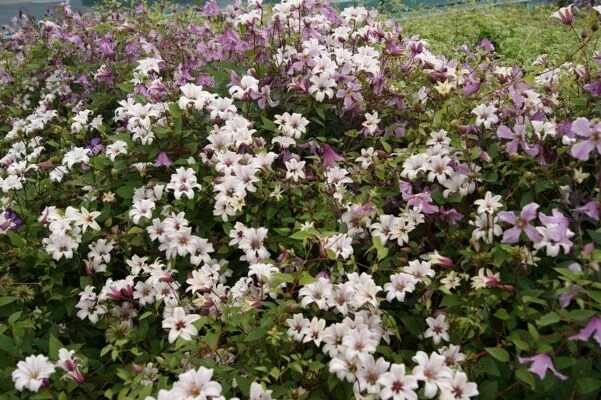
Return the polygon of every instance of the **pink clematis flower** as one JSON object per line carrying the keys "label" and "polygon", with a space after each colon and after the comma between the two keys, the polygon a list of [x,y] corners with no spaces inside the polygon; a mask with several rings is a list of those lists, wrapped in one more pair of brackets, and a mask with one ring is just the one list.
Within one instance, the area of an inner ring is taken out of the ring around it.
{"label": "pink clematis flower", "polygon": [[541,380],[545,378],[547,371],[550,370],[558,379],[567,381],[568,377],[562,374],[557,371],[550,356],[543,353],[541,353],[531,357],[519,357],[519,362],[522,364],[532,363],[529,369],[534,374],[538,375]]}
{"label": "pink clematis flower", "polygon": [[514,212],[499,212],[499,219],[502,221],[513,225],[513,227],[505,231],[502,240],[505,243],[514,243],[518,242],[520,234],[524,232],[532,242],[539,242],[542,238],[534,226],[532,226],[529,222],[535,219],[537,214],[538,204],[533,202],[526,205],[522,210],[518,219]]}
{"label": "pink clematis flower", "polygon": [[587,323],[585,327],[579,331],[576,335],[570,337],[569,340],[575,340],[588,341],[591,336],[594,338],[597,343],[601,346],[601,316],[595,316],[590,319]]}
{"label": "pink clematis flower", "polygon": [[571,130],[578,136],[586,139],[573,145],[569,152],[573,157],[583,161],[588,161],[590,152],[596,149],[597,153],[601,154],[601,122],[597,123],[593,126],[591,126],[587,118],[578,118],[571,124]]}
{"label": "pink clematis flower", "polygon": [[512,154],[517,153],[518,147],[521,147],[528,155],[532,156],[536,156],[539,151],[537,147],[531,145],[526,142],[526,126],[522,124],[515,124],[513,131],[504,125],[499,126],[497,130],[497,136],[504,139],[512,140],[506,144],[506,150],[508,154]]}
{"label": "pink clematis flower", "polygon": [[582,213],[586,214],[587,216],[596,221],[600,221],[601,202],[597,200],[594,200],[578,208],[574,209],[575,212]]}

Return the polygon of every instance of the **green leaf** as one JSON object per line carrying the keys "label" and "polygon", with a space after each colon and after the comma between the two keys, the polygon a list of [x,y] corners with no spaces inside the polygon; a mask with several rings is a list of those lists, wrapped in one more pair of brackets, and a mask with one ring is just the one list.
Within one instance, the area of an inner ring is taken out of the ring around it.
{"label": "green leaf", "polygon": [[275,123],[269,119],[265,117],[262,116],[261,118],[263,123],[262,128],[268,131],[274,132],[277,131],[277,127]]}
{"label": "green leaf", "polygon": [[251,331],[245,338],[244,341],[246,342],[250,342],[258,340],[266,336],[267,332],[267,328],[265,327],[261,327]]}
{"label": "green leaf", "polygon": [[552,312],[548,313],[542,317],[537,321],[537,325],[541,326],[542,327],[550,325],[559,322],[561,318],[560,317],[556,312]]}
{"label": "green leaf", "polygon": [[8,231],[7,235],[12,245],[19,248],[24,246],[25,242],[23,238],[16,233],[12,231]]}
{"label": "green leaf", "polygon": [[586,294],[593,299],[596,303],[601,304],[601,291],[586,291]]}
{"label": "green leaf", "polygon": [[182,111],[177,103],[169,103],[168,106],[169,111],[171,115],[175,118],[177,118],[181,117],[182,113]]}
{"label": "green leaf", "polygon": [[532,390],[534,390],[536,386],[535,380],[533,375],[524,367],[519,367],[516,371],[515,375],[517,379],[529,385]]}
{"label": "green leaf", "polygon": [[316,281],[315,277],[311,276],[308,272],[304,271],[306,272],[302,272],[301,276],[299,280],[299,284],[303,286],[316,282]]}
{"label": "green leaf", "polygon": [[320,105],[316,105],[315,110],[318,115],[321,119],[325,121],[326,119],[325,114],[323,108],[324,107]]}
{"label": "green leaf", "polygon": [[304,240],[315,234],[314,232],[311,232],[311,228],[310,230],[303,231],[303,230],[296,232],[288,237],[291,239],[296,240]]}
{"label": "green leaf", "polygon": [[501,348],[495,347],[488,347],[490,348],[485,348],[486,352],[499,361],[504,362],[508,362],[510,357],[509,358],[509,353],[505,350]]}
{"label": "green leaf", "polygon": [[134,189],[133,186],[127,185],[123,186],[122,186],[115,190],[116,194],[117,194],[125,200],[129,200],[133,198]]}
{"label": "green leaf", "polygon": [[48,355],[50,359],[58,359],[58,354],[60,349],[64,347],[60,340],[55,337],[55,336],[51,334],[49,338],[49,353]]}
{"label": "green leaf", "polygon": [[578,392],[583,395],[587,395],[599,390],[601,387],[601,380],[591,377],[578,378],[577,382]]}
{"label": "green leaf", "polygon": [[601,244],[601,232],[597,231],[589,230],[587,230],[587,232],[593,241],[597,244]]}
{"label": "green leaf", "polygon": [[501,320],[507,320],[511,317],[510,316],[507,311],[508,310],[502,309],[500,309],[496,311],[494,315],[495,317]]}
{"label": "green leaf", "polygon": [[380,261],[384,259],[388,254],[388,248],[382,245],[382,244],[379,237],[375,236],[374,236],[372,240],[373,240],[373,244],[376,249],[377,255],[377,261]]}
{"label": "green leaf", "polygon": [[538,342],[540,335],[537,330],[533,325],[529,323],[528,326],[528,330],[532,338],[535,342]]}
{"label": "green leaf", "polygon": [[0,350],[4,353],[14,356],[17,356],[19,352],[18,351],[14,343],[13,339],[9,337],[4,335],[0,335]]}
{"label": "green leaf", "polygon": [[17,298],[14,296],[3,296],[5,297],[0,297],[0,307],[4,306],[13,302],[16,301]]}
{"label": "green leaf", "polygon": [[133,90],[133,85],[127,82],[124,82],[119,84],[116,86],[124,92],[129,93],[131,93]]}
{"label": "green leaf", "polygon": [[458,296],[452,295],[448,295],[448,294],[443,297],[443,298],[441,302],[441,306],[449,307],[452,306],[459,305],[463,303],[463,300]]}
{"label": "green leaf", "polygon": [[275,273],[274,272],[273,277],[274,282],[283,283],[281,282],[293,283],[294,281],[294,279],[292,275],[291,274],[281,273]]}
{"label": "green leaf", "polygon": [[489,357],[484,357],[478,362],[477,366],[477,370],[485,373],[488,375],[499,377],[501,374],[497,365],[493,359]]}
{"label": "green leaf", "polygon": [[597,313],[593,310],[573,310],[566,313],[567,314],[564,315],[573,320],[579,321],[583,321],[587,320],[596,314]]}

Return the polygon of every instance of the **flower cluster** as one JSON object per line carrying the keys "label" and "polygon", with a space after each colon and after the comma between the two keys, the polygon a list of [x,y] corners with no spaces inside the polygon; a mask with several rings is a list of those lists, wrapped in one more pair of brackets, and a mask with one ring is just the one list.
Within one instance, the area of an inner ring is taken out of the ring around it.
{"label": "flower cluster", "polygon": [[[504,64],[489,40],[443,55],[435,54],[424,39],[406,34],[396,22],[363,7],[348,7],[339,13],[324,0],[285,0],[272,6],[256,0],[221,8],[212,0],[201,6],[178,9],[166,16],[160,6],[112,7],[80,15],[63,3],[38,24],[19,16],[0,43],[0,130],[0,315],[8,321],[0,327],[0,389],[13,398],[25,390],[63,398],[218,399],[251,398],[462,399],[513,396],[517,398],[593,398],[599,391],[599,372],[594,362],[601,343],[601,291],[599,287],[601,114],[597,104],[600,56],[595,50],[599,9],[591,10],[590,25],[575,56],[554,67],[541,58],[533,68]],[[571,30],[580,15],[565,7],[550,22]],[[52,379],[58,368],[66,379]]]}

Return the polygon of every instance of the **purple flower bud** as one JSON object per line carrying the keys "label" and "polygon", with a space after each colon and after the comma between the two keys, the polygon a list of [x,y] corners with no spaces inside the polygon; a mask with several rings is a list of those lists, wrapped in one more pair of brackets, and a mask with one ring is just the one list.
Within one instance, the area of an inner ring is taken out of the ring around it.
{"label": "purple flower bud", "polygon": [[329,145],[325,144],[321,146],[321,148],[323,159],[322,157],[323,163],[327,168],[329,168],[334,167],[337,163],[338,162],[344,161],[344,157],[339,156]]}

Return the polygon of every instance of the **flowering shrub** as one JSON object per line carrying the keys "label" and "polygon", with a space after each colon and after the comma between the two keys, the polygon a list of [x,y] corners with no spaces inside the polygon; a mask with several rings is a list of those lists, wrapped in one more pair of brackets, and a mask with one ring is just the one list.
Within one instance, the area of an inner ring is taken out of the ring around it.
{"label": "flowering shrub", "polygon": [[39,25],[18,18],[1,47],[1,178],[0,389],[7,398],[247,399],[372,399],[569,398],[596,398],[601,388],[600,190],[601,177],[600,54],[594,54],[599,9],[577,16],[572,8],[562,9],[550,22],[571,30],[574,18],[589,18],[592,26],[568,61],[555,67],[541,56],[533,76],[498,61],[488,40],[451,58],[431,53],[425,41],[404,35],[399,25],[361,7],[336,12],[323,0],[295,0],[267,6],[256,0],[219,9],[215,2],[166,17],[154,9],[112,10],[79,15],[64,4]]}

